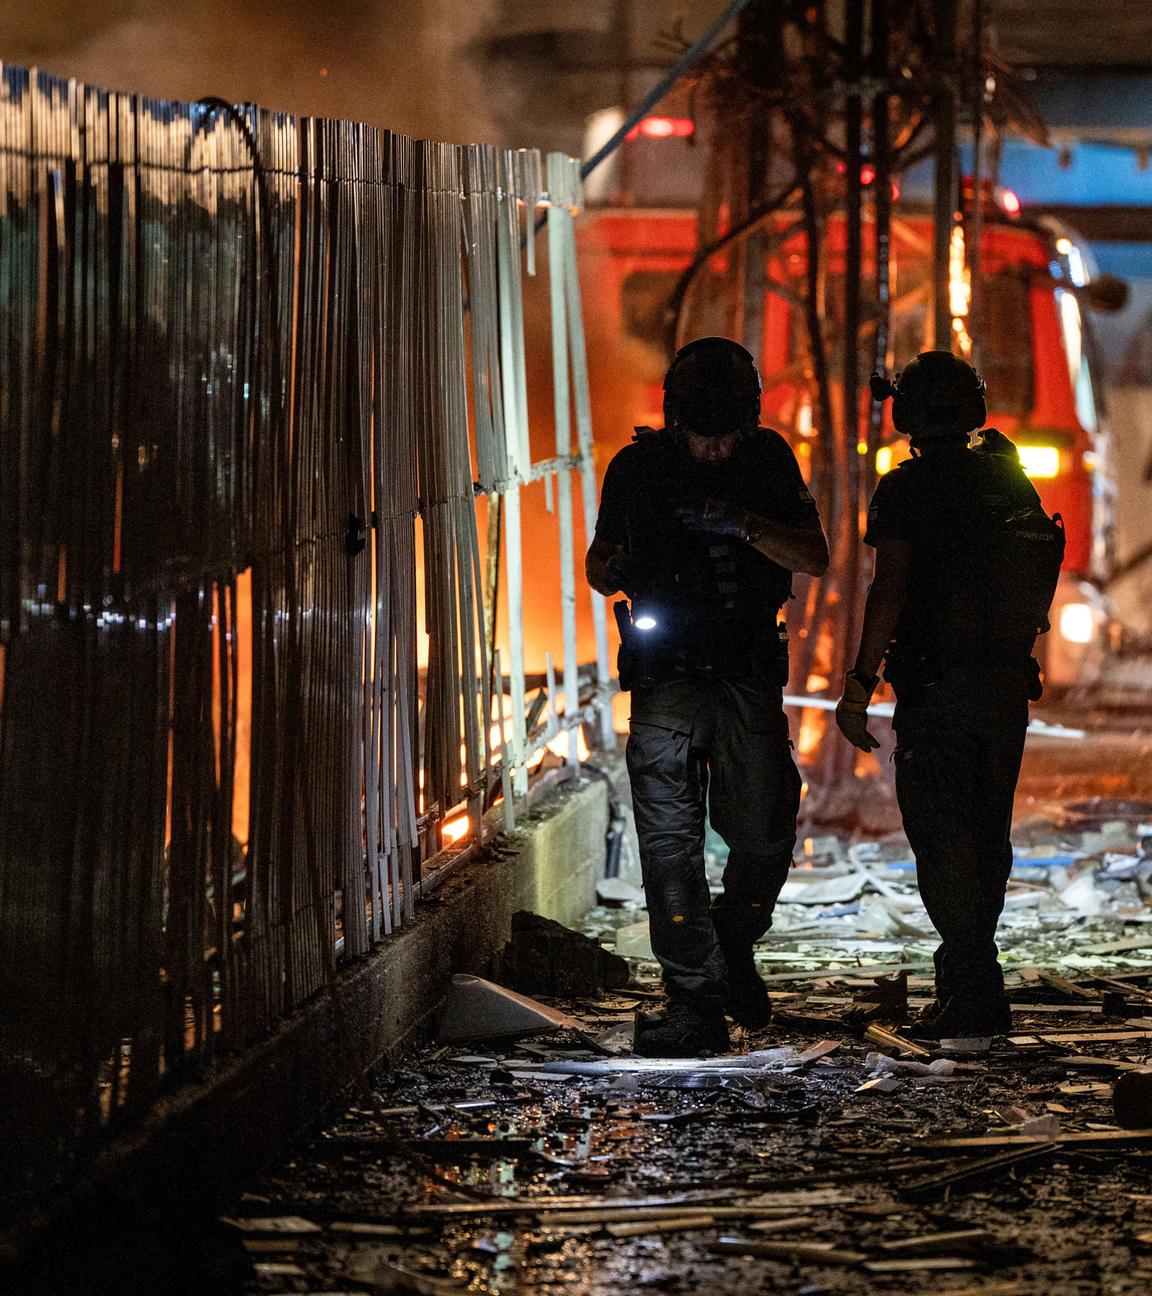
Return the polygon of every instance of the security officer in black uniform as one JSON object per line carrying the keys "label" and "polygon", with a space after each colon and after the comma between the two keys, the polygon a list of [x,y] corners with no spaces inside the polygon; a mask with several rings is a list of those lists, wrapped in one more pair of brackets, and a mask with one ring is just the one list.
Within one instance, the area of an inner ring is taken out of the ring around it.
{"label": "security officer in black uniform", "polygon": [[935,955],[936,1000],[917,1025],[922,1038],[1007,1034],[1012,1023],[994,938],[1013,858],[1009,837],[1014,796],[1024,747],[1029,700],[1039,696],[1039,668],[1031,655],[1037,632],[1048,628],[1046,617],[1063,553],[1063,530],[1045,515],[1011,440],[992,428],[970,449],[970,436],[986,419],[985,386],[975,369],[948,351],[923,352],[892,382],[873,378],[875,398],[892,397],[895,429],[909,436],[913,457],[880,479],[870,505],[865,542],[876,549],[874,575],[866,603],[859,651],[837,710],[837,723],[847,739],[866,752],[880,745],[867,728],[867,710],[881,664],[896,693],[896,789],[906,833],[915,855],[920,894],[942,941]]}
{"label": "security officer in black uniform", "polygon": [[[621,680],[633,693],[627,754],[654,953],[662,965],[669,1002],[664,1016],[640,1022],[635,1049],[649,1056],[687,1056],[728,1045],[725,1011],[749,1028],[767,1025],[772,1009],[754,964],[753,945],[770,926],[772,909],[792,862],[800,788],[781,702],[788,656],[777,612],[790,596],[792,572],[824,573],[829,555],[818,512],[789,447],[779,433],[758,427],[760,380],[751,354],[731,340],[709,336],[679,350],[664,380],[664,430],[645,429],[611,461],[605,478],[598,521],[585,566],[590,585],[607,596],[621,590],[632,602],[616,604],[622,635]],[[705,812],[730,849],[722,896],[711,906],[704,865]]]}

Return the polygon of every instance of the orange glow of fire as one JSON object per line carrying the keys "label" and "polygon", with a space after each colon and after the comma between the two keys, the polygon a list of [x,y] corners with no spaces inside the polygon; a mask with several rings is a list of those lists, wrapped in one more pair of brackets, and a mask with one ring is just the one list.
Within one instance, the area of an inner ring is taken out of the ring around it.
{"label": "orange glow of fire", "polygon": [[800,757],[808,757],[814,753],[820,742],[826,727],[825,712],[814,710],[805,710],[802,714],[798,735],[797,750]]}
{"label": "orange glow of fire", "polygon": [[440,829],[442,845],[446,846],[457,843],[465,838],[471,829],[467,814],[463,814],[443,822]]}

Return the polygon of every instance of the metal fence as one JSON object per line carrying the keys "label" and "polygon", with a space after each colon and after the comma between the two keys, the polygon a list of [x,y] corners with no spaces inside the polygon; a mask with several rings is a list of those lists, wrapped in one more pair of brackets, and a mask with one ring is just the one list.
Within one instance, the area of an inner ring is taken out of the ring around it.
{"label": "metal fence", "polygon": [[[509,825],[539,745],[570,729],[569,771],[576,770],[576,725],[592,716],[607,732],[609,680],[603,602],[593,600],[599,654],[592,677],[577,674],[573,476],[589,522],[596,503],[572,217],[580,201],[577,164],[559,155],[426,143],[351,123],[300,119],[255,108],[150,101],[7,66],[0,84],[0,1069],[17,1201],[60,1182],[101,1132],[139,1118],[166,1084],[203,1073],[218,1053],[251,1042],[410,916],[440,818],[462,804],[474,843],[502,785]],[[543,476],[555,492],[563,577],[556,604],[563,649],[563,687],[529,712],[520,626],[520,485]],[[556,436],[554,458],[533,465],[529,451],[522,274],[535,271],[537,213],[547,223]],[[504,552],[480,554],[477,500]],[[499,583],[507,660],[493,662]]]}

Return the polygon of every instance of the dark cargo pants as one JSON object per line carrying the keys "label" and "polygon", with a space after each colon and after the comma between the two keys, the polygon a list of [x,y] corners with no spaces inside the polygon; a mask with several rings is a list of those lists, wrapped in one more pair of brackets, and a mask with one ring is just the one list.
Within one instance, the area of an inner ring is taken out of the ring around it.
{"label": "dark cargo pants", "polygon": [[895,754],[897,795],[907,836],[915,856],[920,895],[942,941],[935,954],[937,997],[942,1004],[955,995],[978,1004],[1003,997],[1003,982],[995,936],[1012,864],[1010,836],[1013,803],[1028,723],[1028,667],[1016,664],[947,675],[913,702],[898,701],[894,721],[898,742]]}
{"label": "dark cargo pants", "polygon": [[[753,943],[770,927],[773,907],[791,866],[801,782],[792,758],[780,687],[753,675],[738,677],[682,671],[657,684],[634,692],[627,757],[654,953],[661,965],[669,998],[711,1004],[725,996],[726,967],[717,937]],[[731,850],[723,878],[723,894],[711,905],[704,864],[705,813]]]}

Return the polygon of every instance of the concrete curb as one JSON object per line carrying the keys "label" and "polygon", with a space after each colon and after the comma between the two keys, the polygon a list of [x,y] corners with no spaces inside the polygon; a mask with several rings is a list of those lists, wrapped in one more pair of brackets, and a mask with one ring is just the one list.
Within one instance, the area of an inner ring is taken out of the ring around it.
{"label": "concrete curb", "polygon": [[603,875],[610,784],[619,789],[626,781],[622,760],[602,755],[595,764],[604,775],[550,788],[519,817],[516,835],[498,840],[489,858],[466,862],[418,906],[414,921],[338,978],[338,1005],[326,992],[283,1020],[271,1036],[216,1067],[203,1084],[187,1086],[157,1103],[138,1127],[100,1148],[71,1187],[0,1238],[0,1263],[15,1265],[50,1246],[52,1238],[67,1232],[70,1248],[76,1246],[78,1232],[93,1236],[145,1207],[152,1220],[207,1212],[219,1198],[271,1162],[350,1091],[366,1066],[396,1059],[430,1027],[452,975],[461,972],[489,975],[510,931],[512,914],[523,908],[572,925],[595,903],[596,882]]}

